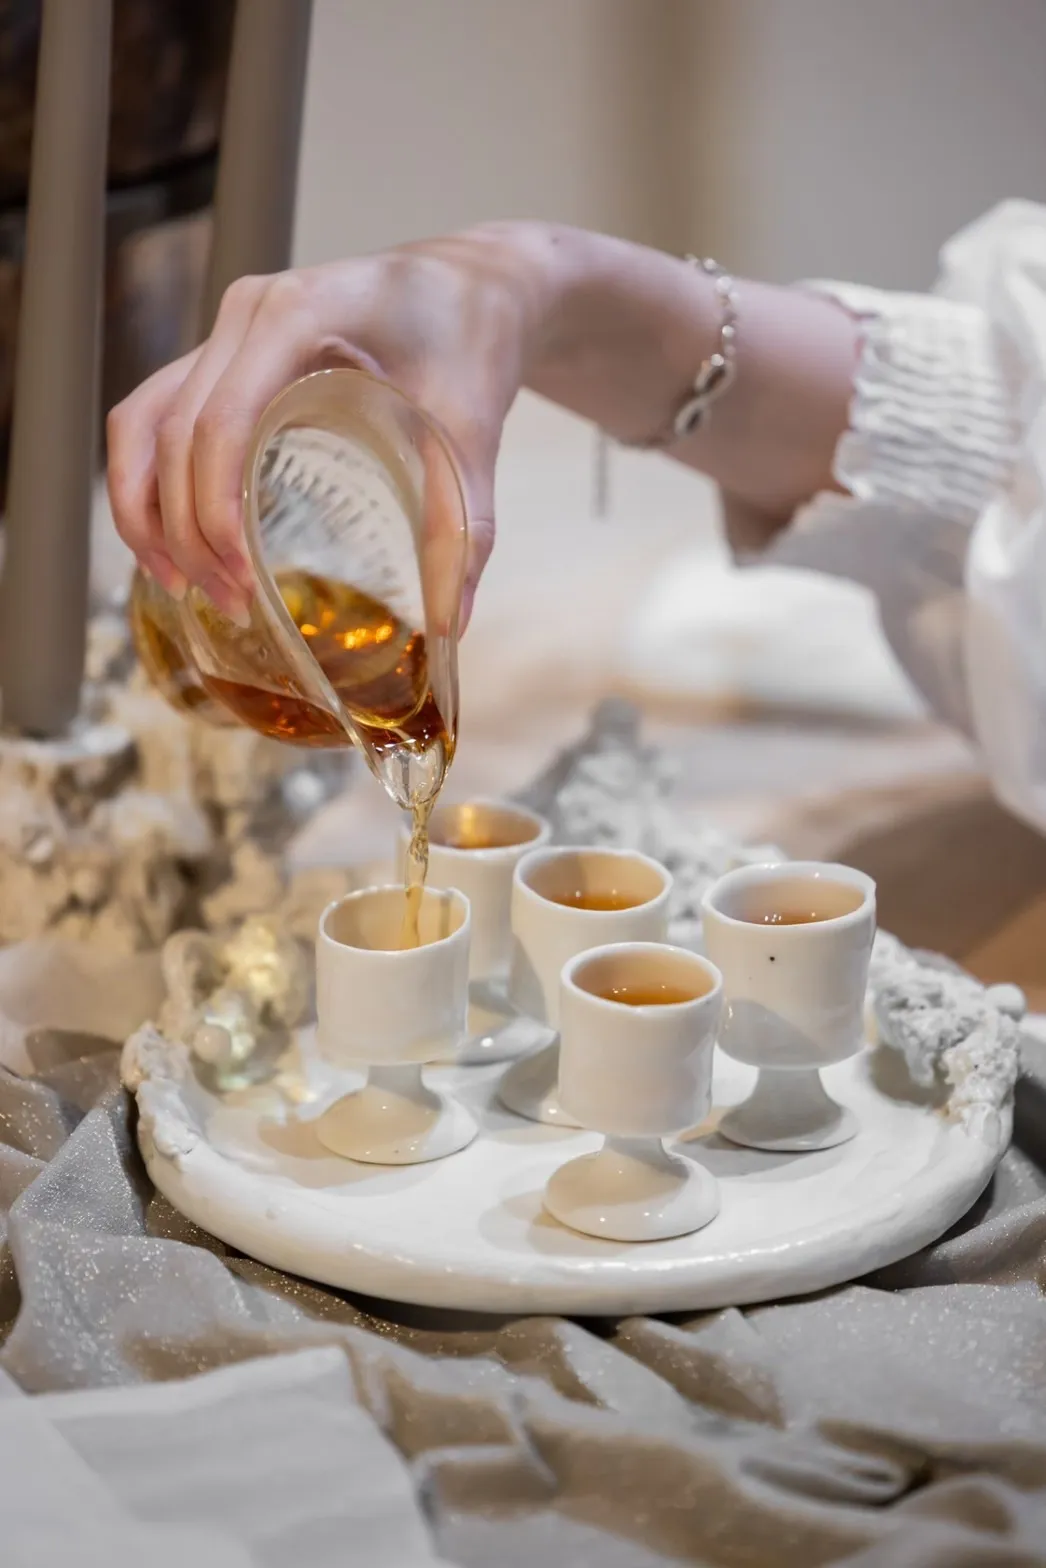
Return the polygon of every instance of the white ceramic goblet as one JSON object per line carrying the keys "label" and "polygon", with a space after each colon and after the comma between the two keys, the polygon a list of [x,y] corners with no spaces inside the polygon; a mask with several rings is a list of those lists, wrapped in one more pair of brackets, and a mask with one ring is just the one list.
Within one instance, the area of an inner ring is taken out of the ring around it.
{"label": "white ceramic goblet", "polygon": [[[522,857],[545,843],[550,835],[549,823],[532,811],[505,801],[476,799],[463,803],[437,806],[430,819],[427,885],[434,888],[455,888],[469,899],[471,936],[468,1038],[457,1060],[465,1066],[511,1060],[533,1049],[538,1037],[532,1020],[517,1017],[506,996],[506,985],[512,942],[510,916],[513,874]],[[400,872],[405,865],[409,833],[405,828],[399,836]]]}
{"label": "white ceramic goblet", "polygon": [[724,1002],[718,1042],[725,1054],[760,1070],[751,1096],[724,1115],[719,1130],[733,1142],[761,1149],[798,1152],[832,1147],[855,1136],[856,1118],[826,1094],[819,1069],[854,1055],[863,1045],[865,993],[875,924],[875,883],[865,874],[848,866],[808,862],[787,862],[737,869],[718,880],[706,894],[702,907],[704,950],[723,973]]}
{"label": "white ceramic goblet", "polygon": [[334,1153],[365,1163],[412,1164],[447,1156],[466,1146],[476,1136],[476,1122],[461,1104],[423,1083],[423,1065],[453,1059],[465,1036],[468,991],[469,905],[460,892],[424,890],[419,916],[420,947],[400,949],[406,899],[403,886],[361,889],[329,905],[320,920],[317,944],[317,1041],[320,1054],[335,1065],[367,1068],[367,1084],[335,1102],[315,1123],[319,1141]]}
{"label": "white ceramic goblet", "polygon": [[587,949],[621,941],[660,942],[666,938],[672,878],[666,869],[650,858],[633,851],[598,848],[544,848],[527,855],[516,868],[512,894],[512,949],[508,993],[515,1010],[545,1027],[545,1042],[537,1051],[509,1067],[499,1085],[499,1099],[509,1109],[530,1120],[569,1126],[577,1125],[561,1106],[557,1096],[560,977],[565,963]]}
{"label": "white ceramic goblet", "polygon": [[632,943],[600,947],[567,963],[561,980],[559,1094],[563,1107],[580,1125],[605,1134],[602,1149],[564,1163],[546,1183],[544,1206],[562,1224],[584,1233],[624,1242],[652,1241],[690,1233],[707,1224],[719,1210],[718,1186],[712,1175],[691,1159],[666,1151],[662,1139],[700,1123],[709,1108],[714,1040],[722,999],[722,978],[711,962],[686,950],[665,945]]}

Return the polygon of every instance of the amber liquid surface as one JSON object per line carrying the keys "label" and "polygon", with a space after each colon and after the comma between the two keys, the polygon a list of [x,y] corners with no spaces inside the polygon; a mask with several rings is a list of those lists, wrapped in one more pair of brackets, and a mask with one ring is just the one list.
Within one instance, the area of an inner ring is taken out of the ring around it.
{"label": "amber liquid surface", "polygon": [[580,889],[575,889],[546,894],[549,901],[567,907],[584,910],[605,912],[625,910],[638,907],[650,900],[630,894],[614,890],[602,892]]}
{"label": "amber liquid surface", "polygon": [[637,1007],[675,1005],[695,1000],[697,995],[693,990],[665,983],[648,983],[623,984],[600,989],[596,994],[603,999],[623,1005]]}
{"label": "amber liquid surface", "polygon": [[441,824],[432,828],[430,836],[432,844],[460,851],[482,851],[516,847],[532,842],[539,835],[535,827],[521,825],[514,829],[507,827],[501,830],[495,825],[484,822],[458,822],[451,826]]}
{"label": "amber liquid surface", "polygon": [[476,832],[477,833],[442,833],[432,836],[432,842],[444,847],[460,851],[482,851],[510,847],[522,841],[517,839]]}
{"label": "amber liquid surface", "polygon": [[180,711],[215,720],[220,719],[220,710],[204,688],[198,673],[186,656],[172,632],[161,625],[156,608],[142,595],[134,595],[131,601],[131,630],[138,656],[150,679],[171,705]]}
{"label": "amber liquid surface", "polygon": [[759,895],[753,895],[740,911],[741,918],[751,923],[777,927],[815,924],[835,919],[854,912],[862,906],[864,896],[860,889],[840,883],[828,883],[823,881],[815,884],[786,884],[782,889],[764,889]]}
{"label": "amber liquid surface", "polygon": [[[408,627],[386,605],[348,584],[299,571],[277,572],[275,581],[289,613],[321,670],[357,724],[366,731],[368,743],[379,752],[402,746],[419,750],[438,743],[449,753],[454,746],[429,686],[424,634]],[[204,684],[248,726],[283,741],[306,746],[345,746],[347,737],[337,717],[277,683],[232,681],[204,675]]]}

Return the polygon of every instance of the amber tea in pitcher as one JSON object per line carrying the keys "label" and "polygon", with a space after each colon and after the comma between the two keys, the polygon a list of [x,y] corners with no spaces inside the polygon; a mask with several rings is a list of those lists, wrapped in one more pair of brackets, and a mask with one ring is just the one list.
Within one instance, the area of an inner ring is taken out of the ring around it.
{"label": "amber tea in pitcher", "polygon": [[259,423],[246,463],[244,495],[245,540],[257,581],[247,627],[236,626],[194,587],[179,605],[139,574],[132,595],[131,620],[141,661],[160,691],[177,707],[215,722],[240,723],[277,740],[308,747],[358,746],[394,801],[414,815],[415,880],[423,880],[426,820],[454,754],[457,725],[457,616],[467,548],[465,509],[456,467],[443,439],[419,411],[388,384],[362,371],[321,372],[295,383],[276,399]]}

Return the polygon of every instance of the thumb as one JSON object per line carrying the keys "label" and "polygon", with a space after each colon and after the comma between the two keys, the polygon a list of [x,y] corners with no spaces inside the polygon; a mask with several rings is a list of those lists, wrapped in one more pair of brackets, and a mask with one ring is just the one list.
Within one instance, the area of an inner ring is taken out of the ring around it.
{"label": "thumb", "polygon": [[500,421],[496,426],[486,425],[480,430],[471,432],[472,440],[459,443],[457,449],[462,462],[461,479],[467,514],[468,540],[459,611],[459,635],[463,635],[471,619],[477,587],[492,553],[496,535],[495,473],[502,433]]}
{"label": "thumb", "polygon": [[500,424],[492,429],[488,419],[481,422],[462,418],[456,406],[448,409],[417,398],[430,428],[430,439],[421,442],[425,467],[425,500],[422,527],[422,572],[426,607],[433,623],[448,630],[456,623],[459,637],[470,621],[477,585],[491,553],[495,535],[494,475],[501,433]]}
{"label": "thumb", "polygon": [[469,516],[468,549],[459,618],[459,634],[464,635],[472,615],[476,590],[492,551],[495,539],[495,522],[492,513],[482,517]]}
{"label": "thumb", "polygon": [[426,605],[436,624],[448,629],[456,623],[458,635],[463,635],[471,618],[476,589],[494,545],[494,456],[486,450],[474,455],[447,433],[446,450],[454,456],[449,465],[431,444],[427,453],[426,506],[423,528],[423,575]]}

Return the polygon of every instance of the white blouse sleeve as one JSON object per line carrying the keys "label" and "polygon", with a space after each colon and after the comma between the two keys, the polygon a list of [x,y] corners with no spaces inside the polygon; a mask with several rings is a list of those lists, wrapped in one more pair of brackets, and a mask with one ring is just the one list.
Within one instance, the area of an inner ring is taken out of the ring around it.
{"label": "white blouse sleeve", "polygon": [[968,732],[981,747],[998,796],[1012,811],[1046,832],[1046,207],[1010,201],[961,233],[943,250],[940,282],[932,296],[906,296],[835,284],[814,284],[863,321],[864,335],[848,430],[839,442],[833,471],[845,494],[821,494],[798,515],[772,552],[774,561],[819,568],[862,581],[878,594],[885,632],[912,679],[939,715]]}

